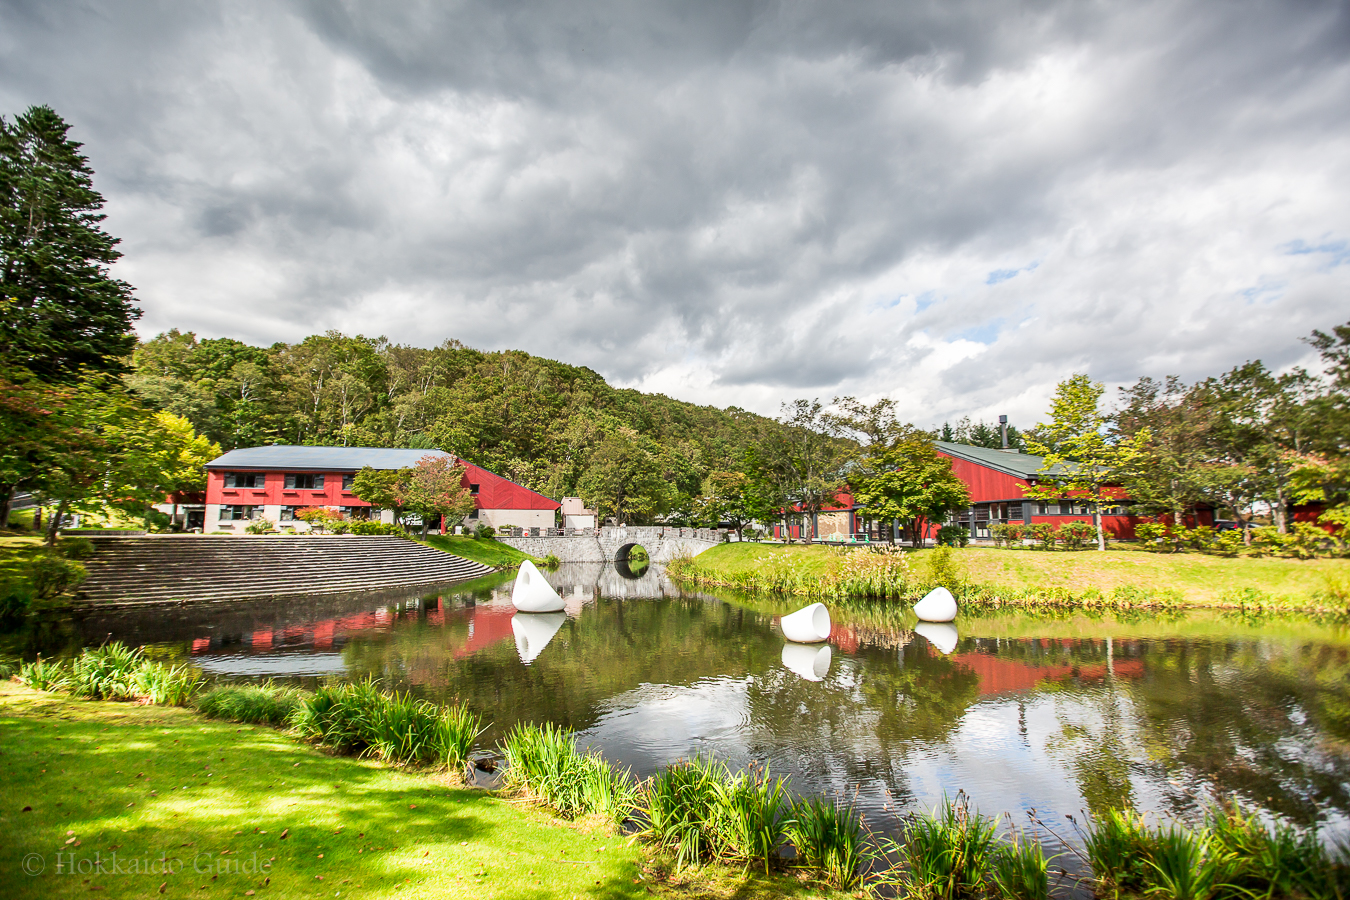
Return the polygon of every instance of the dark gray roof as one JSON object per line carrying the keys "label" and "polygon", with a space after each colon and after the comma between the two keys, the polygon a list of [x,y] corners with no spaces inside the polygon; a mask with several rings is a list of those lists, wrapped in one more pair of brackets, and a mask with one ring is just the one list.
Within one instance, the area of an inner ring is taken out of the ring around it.
{"label": "dark gray roof", "polygon": [[451,456],[441,450],[300,446],[276,445],[234,449],[208,463],[205,468],[216,469],[314,470],[356,471],[367,466],[378,469],[397,469],[415,466],[420,459],[426,456]]}
{"label": "dark gray roof", "polygon": [[[937,441],[936,446],[943,453],[988,467],[1012,476],[1025,479],[1040,474],[1044,461],[1044,457],[949,442]],[[1052,473],[1063,472],[1063,465],[1052,469]]]}

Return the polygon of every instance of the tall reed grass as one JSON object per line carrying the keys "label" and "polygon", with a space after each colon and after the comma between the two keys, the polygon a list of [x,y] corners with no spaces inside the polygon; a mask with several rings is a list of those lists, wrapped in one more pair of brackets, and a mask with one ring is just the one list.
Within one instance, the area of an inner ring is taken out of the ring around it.
{"label": "tall reed grass", "polygon": [[375,757],[394,763],[463,767],[474,742],[483,730],[481,718],[462,704],[443,707],[404,694],[382,692],[371,678],[355,683],[329,683],[322,685],[312,694],[302,695],[290,720],[300,736],[341,751]]}
{"label": "tall reed grass", "polygon": [[570,731],[547,724],[541,726],[521,724],[514,727],[501,745],[507,764],[505,776],[507,785],[542,801],[569,819],[597,814],[618,825],[632,812],[637,798],[637,787],[629,770],[609,766],[598,754],[581,752],[576,745],[574,736]]}
{"label": "tall reed grass", "polygon": [[35,690],[49,691],[64,690],[66,686],[69,675],[67,668],[58,661],[46,660],[39,657],[35,662],[21,664],[18,677],[22,683]]}
{"label": "tall reed grass", "polygon": [[866,866],[877,856],[861,820],[851,807],[824,799],[811,799],[798,802],[792,810],[792,817],[786,831],[794,846],[801,865],[817,870],[830,883],[840,888],[849,889],[861,883]]}
{"label": "tall reed grass", "polygon": [[982,896],[989,887],[997,853],[996,820],[969,809],[968,797],[959,792],[955,801],[944,800],[933,812],[913,814],[907,824],[902,841],[894,846],[903,862],[898,881],[906,888],[908,896],[930,900],[960,900]]}
{"label": "tall reed grass", "polygon": [[199,697],[196,703],[198,710],[210,717],[251,724],[262,724],[277,727],[285,725],[299,707],[303,694],[295,688],[280,686],[268,682],[263,684],[230,684],[218,686]]}

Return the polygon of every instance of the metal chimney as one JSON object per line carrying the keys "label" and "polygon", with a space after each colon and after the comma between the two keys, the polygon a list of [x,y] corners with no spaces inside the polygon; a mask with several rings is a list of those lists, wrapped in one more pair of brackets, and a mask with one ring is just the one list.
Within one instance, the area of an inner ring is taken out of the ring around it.
{"label": "metal chimney", "polygon": [[1005,415],[1000,415],[998,419],[1000,426],[1002,449],[1009,450],[1008,435],[1008,417]]}

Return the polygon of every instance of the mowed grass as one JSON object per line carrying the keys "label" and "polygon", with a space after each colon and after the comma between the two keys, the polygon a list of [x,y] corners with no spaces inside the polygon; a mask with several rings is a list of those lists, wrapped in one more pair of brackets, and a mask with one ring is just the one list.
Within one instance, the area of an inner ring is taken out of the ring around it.
{"label": "mowed grass", "polygon": [[425,538],[415,538],[420,542],[440,550],[493,567],[514,567],[527,560],[538,562],[535,558],[513,547],[490,538],[486,539],[477,539],[461,535],[430,535]]}
{"label": "mowed grass", "polygon": [[28,569],[34,558],[43,552],[41,536],[0,536],[0,582],[11,581],[26,581],[28,577]]}
{"label": "mowed grass", "polygon": [[[242,897],[250,890],[260,897],[500,897],[647,896],[639,875],[640,851],[611,833],[561,826],[548,813],[450,785],[444,778],[324,754],[270,728],[208,721],[184,709],[72,700],[0,683],[0,833],[0,897],[19,898],[86,896],[96,888],[103,897]],[[125,869],[130,860],[182,860],[177,874],[80,874],[77,861],[101,855],[106,871],[114,852]],[[57,853],[76,855],[76,874],[56,873]],[[24,858],[46,862],[42,875],[24,874]]]}
{"label": "mowed grass", "polygon": [[[1177,590],[1187,604],[1208,605],[1220,602],[1225,593],[1250,588],[1278,597],[1301,599],[1327,589],[1329,584],[1350,582],[1350,560],[1343,559],[1225,558],[1192,553],[1156,554],[1133,547],[1081,552],[1016,550],[968,547],[955,552],[960,575],[976,583],[1009,589],[1064,588],[1077,592],[1093,588],[1106,592],[1124,584],[1151,590]],[[789,565],[808,574],[824,573],[842,550],[822,545],[789,545],[746,542],[723,544],[697,556],[698,566],[731,575],[767,566]],[[921,572],[933,550],[917,550],[911,555],[914,564]]]}
{"label": "mowed grass", "polygon": [[[0,898],[138,897],[572,898],[666,897],[753,900],[781,897],[836,899],[842,894],[786,874],[763,875],[717,864],[672,874],[669,862],[617,835],[608,824],[596,820],[568,823],[529,803],[458,787],[446,774],[388,767],[375,762],[327,754],[273,728],[209,720],[188,709],[76,700],[0,681],[0,868]],[[162,875],[165,858],[174,872]]]}

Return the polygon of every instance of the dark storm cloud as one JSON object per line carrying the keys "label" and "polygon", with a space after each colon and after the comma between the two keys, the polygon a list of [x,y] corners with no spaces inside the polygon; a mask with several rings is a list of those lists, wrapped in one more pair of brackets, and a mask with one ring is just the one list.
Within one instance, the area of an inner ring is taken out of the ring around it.
{"label": "dark storm cloud", "polygon": [[790,394],[894,394],[918,421],[1005,411],[1033,419],[1055,382],[1075,370],[1114,382],[1170,372],[1196,378],[1260,356],[1279,366],[1308,358],[1299,336],[1350,317],[1344,254],[1288,251],[1350,240],[1350,16],[1345,3],[683,3],[581,2],[561,5],[314,2],[288,4],[0,4],[0,109],[47,101],[68,118],[87,147],[127,257],[120,273],[138,286],[148,330],[177,326],[258,341],[292,339],[330,326],[429,346],[451,336],[481,347],[514,347],[584,365],[645,389],[772,412]]}

